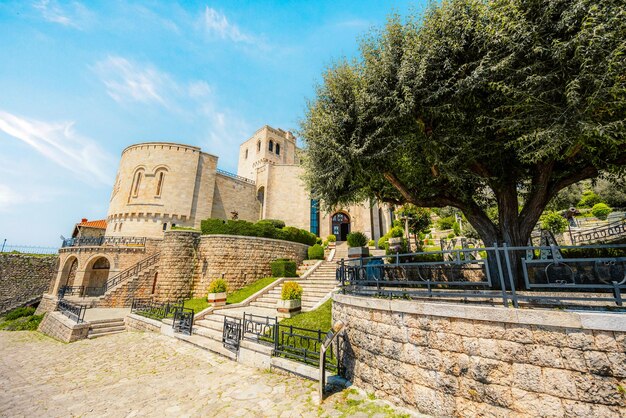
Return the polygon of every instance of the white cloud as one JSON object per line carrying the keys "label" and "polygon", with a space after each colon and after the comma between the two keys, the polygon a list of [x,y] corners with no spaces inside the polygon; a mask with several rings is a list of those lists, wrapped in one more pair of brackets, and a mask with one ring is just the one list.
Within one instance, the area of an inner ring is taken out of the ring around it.
{"label": "white cloud", "polygon": [[59,24],[68,27],[72,27],[78,29],[82,29],[91,17],[91,12],[82,4],[78,2],[73,2],[70,4],[63,7],[54,0],[41,0],[34,3],[33,7],[38,10],[43,18],[47,21]]}
{"label": "white cloud", "polygon": [[77,134],[73,128],[74,122],[58,122],[52,123],[28,119],[0,110],[0,131],[27,144],[48,159],[61,166],[79,175],[79,179],[86,181],[95,181],[105,184],[110,184],[112,180],[109,171],[113,166],[113,158],[91,139]]}
{"label": "white cloud", "polygon": [[16,192],[15,190],[8,186],[0,183],[0,211],[4,211],[20,204],[24,202],[25,196]]}
{"label": "white cloud", "polygon": [[238,26],[229,22],[225,15],[212,8],[206,6],[202,18],[203,26],[208,32],[217,36],[222,39],[227,39],[235,42],[250,43],[256,43],[256,38],[242,32],[238,27]]}

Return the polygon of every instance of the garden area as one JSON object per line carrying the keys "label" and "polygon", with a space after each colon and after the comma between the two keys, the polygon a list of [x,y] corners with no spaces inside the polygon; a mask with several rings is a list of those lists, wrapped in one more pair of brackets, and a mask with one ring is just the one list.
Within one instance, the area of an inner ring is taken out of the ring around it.
{"label": "garden area", "polygon": [[36,308],[32,307],[20,307],[9,312],[0,318],[0,330],[15,331],[33,331],[37,329],[44,315],[35,315]]}

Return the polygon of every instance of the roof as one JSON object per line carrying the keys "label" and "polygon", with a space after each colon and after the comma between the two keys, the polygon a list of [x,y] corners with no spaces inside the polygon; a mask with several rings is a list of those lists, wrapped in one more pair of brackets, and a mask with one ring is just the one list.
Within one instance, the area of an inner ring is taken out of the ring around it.
{"label": "roof", "polygon": [[100,229],[106,229],[107,227],[107,223],[105,219],[102,220],[88,221],[81,222],[76,224],[77,227],[82,226],[82,227],[86,227]]}

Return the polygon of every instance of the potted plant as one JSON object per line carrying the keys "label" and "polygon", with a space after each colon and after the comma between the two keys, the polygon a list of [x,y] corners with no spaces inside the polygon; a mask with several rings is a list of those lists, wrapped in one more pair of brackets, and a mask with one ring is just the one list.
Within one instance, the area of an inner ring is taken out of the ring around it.
{"label": "potted plant", "polygon": [[356,258],[365,257],[369,256],[369,249],[367,246],[368,240],[366,236],[362,232],[357,231],[349,233],[347,236],[348,250],[348,258]]}
{"label": "potted plant", "polygon": [[214,306],[223,306],[226,304],[227,294],[227,290],[228,286],[226,280],[219,278],[213,280],[210,284],[208,290],[208,294],[207,298],[208,302]]}
{"label": "potted plant", "polygon": [[398,248],[402,246],[403,245],[403,241],[404,231],[402,227],[396,226],[389,231],[390,237],[388,241],[389,247],[390,248]]}
{"label": "potted plant", "polygon": [[328,243],[328,247],[332,249],[333,248],[335,248],[336,238],[337,237],[333,234],[329,234],[331,235],[328,235],[326,240]]}
{"label": "potted plant", "polygon": [[302,287],[297,283],[293,281],[288,281],[283,283],[281,295],[281,299],[277,303],[277,315],[281,318],[289,318],[297,314],[301,311],[301,307]]}

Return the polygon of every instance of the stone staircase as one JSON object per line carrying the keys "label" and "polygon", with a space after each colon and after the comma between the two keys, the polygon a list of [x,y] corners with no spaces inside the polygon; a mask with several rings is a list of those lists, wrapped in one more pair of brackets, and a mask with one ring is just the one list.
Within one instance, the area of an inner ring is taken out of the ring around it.
{"label": "stone staircase", "polygon": [[125,332],[126,329],[124,321],[124,318],[116,318],[112,319],[106,319],[96,320],[90,321],[90,326],[87,338],[91,339],[114,334]]}

